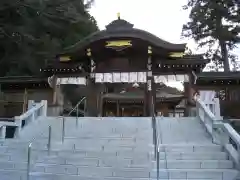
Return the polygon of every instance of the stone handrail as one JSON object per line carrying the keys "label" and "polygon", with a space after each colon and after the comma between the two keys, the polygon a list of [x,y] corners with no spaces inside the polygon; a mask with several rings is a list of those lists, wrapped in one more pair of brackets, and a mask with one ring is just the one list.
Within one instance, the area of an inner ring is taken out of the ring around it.
{"label": "stone handrail", "polygon": [[47,101],[45,100],[40,101],[42,102],[37,103],[33,103],[31,107],[32,108],[29,108],[27,112],[24,113],[19,116],[15,116],[12,120],[14,121],[12,122],[4,121],[0,121],[0,138],[5,139],[6,135],[6,127],[11,126],[16,127],[16,129],[14,137],[17,137],[21,131],[23,127],[23,121],[25,126],[29,123],[37,119],[38,117],[43,116],[47,116]]}
{"label": "stone handrail", "polygon": [[211,136],[213,133],[213,126],[214,122],[219,121],[217,120],[221,120],[216,118],[216,117],[211,111],[205,104],[202,100],[198,99],[196,101],[196,107],[197,115],[202,122],[204,124],[207,131]]}
{"label": "stone handrail", "polygon": [[220,117],[220,103],[219,98],[215,98],[216,92],[214,91],[200,91],[200,95],[199,98],[207,107],[208,108],[210,109],[213,114]]}
{"label": "stone handrail", "polygon": [[[240,136],[230,124],[224,122],[221,117],[216,117],[203,102],[199,99],[198,98],[196,102],[197,108],[197,116],[206,128],[207,132],[211,135],[213,142],[214,143],[221,145],[229,154],[231,158],[234,162],[237,167],[240,167]],[[230,138],[231,140],[233,142],[230,142]]]}

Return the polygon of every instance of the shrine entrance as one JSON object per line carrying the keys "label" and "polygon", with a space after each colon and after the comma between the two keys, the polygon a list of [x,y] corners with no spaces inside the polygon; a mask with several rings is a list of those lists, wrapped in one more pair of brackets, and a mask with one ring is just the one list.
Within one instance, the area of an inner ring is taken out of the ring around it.
{"label": "shrine entrance", "polygon": [[118,107],[117,108],[115,103],[105,103],[103,109],[103,116],[108,116],[125,117],[140,117],[144,116],[144,110],[142,105],[137,105],[130,103],[132,104],[122,104]]}
{"label": "shrine entrance", "polygon": [[[58,84],[67,98],[71,100],[73,107],[84,96],[87,100],[87,116],[151,116],[153,111],[157,114],[160,111],[168,117],[169,112],[174,111],[177,105],[183,100],[186,111],[190,107],[193,93],[191,88],[195,81],[195,73],[198,73],[209,62],[198,55],[185,55],[186,44],[173,44],[165,41],[145,31],[134,28],[134,25],[118,17],[118,19],[107,25],[105,30],[94,33],[76,44],[68,48],[63,52],[57,55],[55,62],[40,70],[45,74],[52,77],[51,83],[54,89]],[[163,91],[162,87],[166,87],[165,83],[176,80],[184,83],[184,92],[175,92]]]}

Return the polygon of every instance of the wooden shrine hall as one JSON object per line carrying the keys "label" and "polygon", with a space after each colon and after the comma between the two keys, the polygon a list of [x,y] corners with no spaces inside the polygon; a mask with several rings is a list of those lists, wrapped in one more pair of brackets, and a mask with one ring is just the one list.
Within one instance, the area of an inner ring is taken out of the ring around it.
{"label": "wooden shrine hall", "polygon": [[[63,95],[71,101],[73,106],[77,104],[83,97],[86,97],[86,106],[87,116],[105,116],[109,115],[116,116],[151,116],[153,112],[167,114],[167,111],[174,110],[181,101],[185,100],[186,113],[193,104],[192,99],[193,93],[192,86],[196,80],[196,74],[200,73],[201,71],[209,61],[205,59],[200,55],[185,55],[186,44],[175,44],[165,41],[146,31],[135,28],[133,24],[122,19],[118,15],[118,18],[106,26],[105,30],[95,32],[57,55],[55,59],[51,60],[51,63],[41,69],[43,75],[48,77],[52,88],[54,88],[60,85]],[[163,85],[172,80],[176,80],[184,83],[184,93],[180,94],[172,94],[162,89]]]}
{"label": "wooden shrine hall", "polygon": [[210,90],[216,92],[216,97],[219,98],[220,104],[220,115],[225,118],[230,119],[228,118],[238,119],[240,118],[240,114],[239,110],[240,106],[240,72],[202,72],[200,75],[199,73],[194,89],[197,89],[199,91],[206,91]]}

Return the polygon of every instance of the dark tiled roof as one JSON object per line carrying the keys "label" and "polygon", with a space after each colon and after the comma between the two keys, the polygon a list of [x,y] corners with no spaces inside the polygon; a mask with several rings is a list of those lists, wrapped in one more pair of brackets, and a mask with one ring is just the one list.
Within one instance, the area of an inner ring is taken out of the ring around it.
{"label": "dark tiled roof", "polygon": [[5,77],[0,77],[0,83],[28,83],[31,82],[29,83],[33,82],[31,83],[38,82],[47,82],[47,78],[45,77],[28,76],[3,76]]}
{"label": "dark tiled roof", "polygon": [[198,79],[205,80],[203,79],[208,80],[218,80],[233,79],[240,79],[240,72],[203,72],[197,75],[198,77]]}
{"label": "dark tiled roof", "polygon": [[92,43],[97,41],[110,39],[112,38],[116,38],[120,39],[123,38],[133,38],[140,39],[147,42],[153,46],[158,47],[160,47],[172,50],[181,52],[185,50],[186,44],[174,44],[161,39],[158,37],[146,31],[139,29],[133,28],[134,25],[122,19],[117,19],[112,22],[108,25],[106,26],[106,30],[98,31],[88,36],[77,43],[76,44],[65,49],[65,53],[70,53],[79,49],[83,49],[87,47]]}

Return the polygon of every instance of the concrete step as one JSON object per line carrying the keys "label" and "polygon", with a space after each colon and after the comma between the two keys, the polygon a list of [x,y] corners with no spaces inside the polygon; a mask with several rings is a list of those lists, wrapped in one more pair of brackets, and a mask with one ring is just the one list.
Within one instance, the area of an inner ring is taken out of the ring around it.
{"label": "concrete step", "polygon": [[0,169],[0,179],[3,180],[23,180],[27,179],[27,175],[26,171],[16,170],[6,170]]}
{"label": "concrete step", "polygon": [[[27,169],[27,161],[23,162],[17,161],[5,161],[1,160],[0,163],[0,169],[3,170],[24,171],[28,170]],[[34,165],[34,162],[31,162],[31,167],[35,166]]]}
{"label": "concrete step", "polygon": [[[3,162],[7,161],[20,162],[27,162],[27,156],[26,156],[22,154],[2,154],[4,155],[0,155],[0,163]],[[39,156],[38,154],[32,154],[31,156],[31,160],[35,160],[40,157]]]}
{"label": "concrete step", "polygon": [[[228,160],[170,160],[166,161],[164,160],[159,162],[161,163],[159,164],[161,169],[165,168],[170,169],[230,169],[234,168],[233,163],[232,161]],[[156,169],[156,162],[154,162],[154,166]]]}
{"label": "concrete step", "polygon": [[51,146],[52,151],[53,150],[59,150],[57,149],[66,150],[89,151],[94,151],[92,150],[99,151],[117,151],[121,150],[126,151],[137,151],[141,152],[146,151],[150,151],[152,147],[152,144],[149,144],[149,141],[144,143],[128,143],[123,143],[119,142],[119,145],[117,142],[113,143],[103,143],[99,142],[96,140],[97,141],[84,142],[82,143],[81,141],[75,142],[67,142],[63,144],[56,144]]}
{"label": "concrete step", "polygon": [[45,163],[47,164],[69,165],[80,166],[99,167],[137,167],[135,168],[142,167],[150,167],[152,163],[146,158],[122,158],[116,157],[100,158],[98,157],[94,158],[90,158],[84,157],[86,158],[44,158],[40,160],[39,158],[37,161],[36,166],[43,166],[41,165]]}
{"label": "concrete step", "polygon": [[[151,151],[152,147],[147,145],[141,148],[142,147],[123,146],[98,146],[80,147],[75,147],[75,145],[61,144],[53,144],[51,147],[51,152],[54,154],[56,154],[60,152],[72,153],[74,150],[74,153],[83,152],[111,152],[115,153],[120,152],[125,153],[123,152],[130,153],[144,153],[150,151]],[[0,154],[11,153],[13,154],[16,153],[26,154],[28,150],[28,146],[20,147],[16,147],[0,146]],[[38,146],[40,147],[35,146],[35,148],[33,145],[32,150],[34,152],[45,153],[48,151],[47,146]]]}
{"label": "concrete step", "polygon": [[[102,180],[103,178],[101,177],[94,177],[78,175],[68,175],[60,174],[46,173],[42,173],[34,172],[36,173],[31,173],[30,180],[67,180],[65,179],[70,180]],[[130,180],[135,178],[114,177],[105,177],[104,176],[104,180]],[[149,178],[136,178],[139,180],[149,180]]]}
{"label": "concrete step", "polygon": [[[159,178],[159,180],[190,180],[188,179],[182,179],[180,178],[181,179],[173,178],[175,179],[171,178],[167,179],[163,178]],[[212,179],[211,177],[211,179],[207,178],[208,179],[202,178],[198,179],[200,178],[195,179],[194,177],[194,180],[221,180],[223,179],[216,178]],[[152,178],[152,180],[158,180],[153,178]],[[234,180],[235,180],[235,179],[234,178]]]}
{"label": "concrete step", "polygon": [[[227,169],[160,169],[159,172],[160,178],[165,179],[169,179],[167,178],[174,179],[209,179],[228,180],[235,180],[238,174],[238,172],[237,170]],[[156,178],[157,172],[156,174],[156,170],[155,170],[151,173],[151,177],[154,178]]]}
{"label": "concrete step", "polygon": [[[166,160],[227,160],[228,158],[228,156],[226,152],[192,152],[160,152],[160,156],[159,154],[160,160],[168,159]],[[151,157],[153,156],[152,154]]]}
{"label": "concrete step", "polygon": [[199,145],[187,144],[175,145],[173,144],[169,145],[165,144],[161,144],[159,148],[160,152],[191,152],[219,152],[223,151],[223,150],[222,146],[218,145],[211,144]]}
{"label": "concrete step", "polygon": [[118,150],[114,151],[94,151],[96,150],[89,151],[83,150],[85,151],[76,151],[78,150],[72,151],[68,151],[64,150],[62,151],[51,151],[51,155],[54,156],[66,158],[70,157],[71,158],[77,158],[75,159],[82,158],[102,158],[115,157],[133,159],[146,159],[150,160],[153,156],[151,153],[144,151],[141,152],[127,151]]}
{"label": "concrete step", "polygon": [[[123,151],[73,151],[65,150],[51,151],[50,153],[51,157],[48,157],[48,152],[47,150],[43,150],[41,151],[32,151],[31,154],[31,159],[35,159],[38,158],[38,162],[39,162],[45,159],[56,159],[60,158],[73,159],[96,158],[102,159],[105,158],[114,158],[114,157],[118,158],[129,159],[133,159],[148,160],[152,159],[150,153],[146,152]],[[27,151],[20,151],[16,149],[16,150],[10,152],[4,153],[0,153],[0,156],[2,160],[18,161],[27,161]]]}
{"label": "concrete step", "polygon": [[143,143],[147,141],[150,141],[152,137],[151,138],[149,137],[143,136],[145,137],[129,137],[113,136],[112,134],[108,134],[108,136],[104,136],[100,137],[96,136],[92,137],[85,136],[75,137],[66,137],[64,138],[64,142],[68,143],[75,143],[80,141],[84,143],[88,143],[89,142],[94,141],[105,144],[106,143],[112,143],[114,144],[115,142],[124,143],[124,144],[129,143],[139,144]]}
{"label": "concrete step", "polygon": [[56,174],[61,174],[78,175],[84,177],[99,177],[103,178],[108,177],[115,177],[134,178],[149,178],[150,176],[150,169],[144,168],[127,168],[107,167],[94,167],[96,168],[90,167],[92,168],[81,166],[81,167],[62,165],[63,166],[57,165],[47,165],[40,168],[33,169],[39,173],[43,173],[41,174],[48,173],[53,174],[58,175]]}

